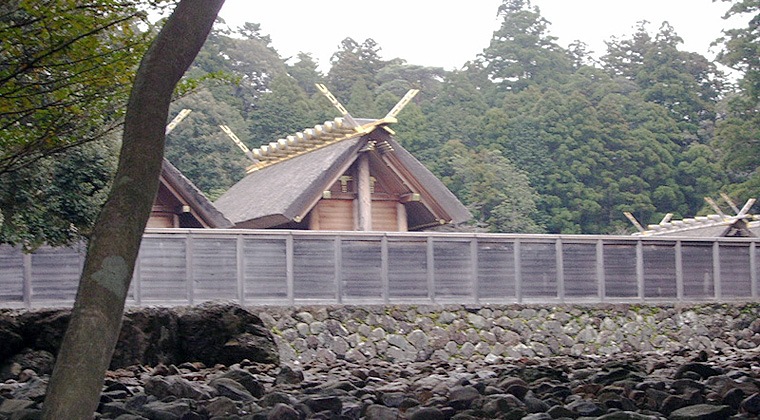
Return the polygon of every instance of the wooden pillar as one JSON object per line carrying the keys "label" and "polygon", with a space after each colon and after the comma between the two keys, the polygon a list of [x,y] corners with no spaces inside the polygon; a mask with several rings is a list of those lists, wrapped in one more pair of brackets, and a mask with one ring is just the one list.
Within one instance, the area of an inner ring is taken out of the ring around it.
{"label": "wooden pillar", "polygon": [[408,226],[406,208],[403,203],[398,202],[396,204],[397,230],[400,232],[404,232],[408,231]]}
{"label": "wooden pillar", "polygon": [[357,191],[358,213],[358,231],[368,231],[372,230],[371,190],[369,163],[369,157],[366,152],[360,154],[358,161],[357,174]]}
{"label": "wooden pillar", "polygon": [[310,214],[309,221],[309,230],[320,230],[320,203],[317,203],[313,208]]}

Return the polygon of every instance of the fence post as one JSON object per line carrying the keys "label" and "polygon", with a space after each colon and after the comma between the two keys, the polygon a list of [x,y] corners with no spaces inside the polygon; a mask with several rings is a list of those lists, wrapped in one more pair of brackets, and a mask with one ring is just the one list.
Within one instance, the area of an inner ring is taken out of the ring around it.
{"label": "fence post", "polygon": [[636,244],[636,267],[637,289],[638,299],[643,300],[645,299],[644,286],[644,276],[643,253],[643,244],[641,240],[638,240]]}
{"label": "fence post", "polygon": [[286,237],[286,288],[287,298],[290,305],[294,305],[295,301],[294,290],[294,239],[292,233],[288,233]]}
{"label": "fence post", "polygon": [[515,293],[518,304],[522,302],[522,282],[523,284],[521,265],[521,244],[519,239],[515,239],[514,243],[513,252],[515,276]]}
{"label": "fence post", "polygon": [[682,302],[684,293],[683,272],[682,242],[678,240],[675,245],[675,266],[676,284],[677,300]]}
{"label": "fence post", "polygon": [[563,246],[561,237],[555,240],[555,262],[556,266],[557,288],[557,297],[559,298],[560,302],[564,302],[565,296],[564,274],[563,253]]}
{"label": "fence post", "polygon": [[719,243],[717,240],[713,242],[712,256],[713,260],[713,268],[714,290],[714,298],[718,300],[722,298],[721,268],[720,259],[720,254]]}
{"label": "fence post", "polygon": [[336,234],[334,241],[334,268],[335,272],[336,292],[336,299],[338,304],[342,304],[343,300],[342,270],[342,241],[340,236]]}
{"label": "fence post", "polygon": [[596,275],[597,281],[598,295],[600,302],[604,302],[606,295],[605,279],[604,256],[604,244],[602,239],[598,239],[596,243]]}
{"label": "fence post", "polygon": [[478,305],[480,301],[479,288],[479,271],[478,248],[478,241],[477,237],[473,237],[470,242],[471,277],[472,291],[474,302]]}
{"label": "fence post", "polygon": [[141,288],[142,284],[141,267],[142,252],[138,251],[138,253],[135,265],[133,276],[133,280],[134,288],[133,287],[134,297],[135,301],[138,306],[142,306],[142,292]]}
{"label": "fence post", "polygon": [[758,298],[758,281],[757,270],[756,247],[756,242],[752,241],[750,245],[750,267],[751,295],[753,299]]}
{"label": "fence post", "polygon": [[389,283],[389,264],[388,241],[387,235],[388,234],[384,233],[381,239],[381,296],[384,303],[388,304],[390,300],[389,293],[390,284]]}
{"label": "fence post", "polygon": [[241,306],[245,306],[245,267],[244,242],[242,234],[238,234],[236,237],[236,271],[237,289],[238,299]]}
{"label": "fence post", "polygon": [[193,240],[192,235],[188,232],[186,239],[186,284],[186,289],[187,299],[190,305],[194,305],[194,287],[193,264],[193,256],[194,252],[193,245]]}
{"label": "fence post", "polygon": [[428,297],[431,302],[435,303],[435,275],[434,248],[433,239],[431,236],[427,236],[426,259],[426,272],[428,292]]}
{"label": "fence post", "polygon": [[22,253],[23,267],[23,291],[22,289],[24,305],[28,309],[32,308],[32,300],[31,300],[33,291],[32,286],[32,257],[31,253]]}

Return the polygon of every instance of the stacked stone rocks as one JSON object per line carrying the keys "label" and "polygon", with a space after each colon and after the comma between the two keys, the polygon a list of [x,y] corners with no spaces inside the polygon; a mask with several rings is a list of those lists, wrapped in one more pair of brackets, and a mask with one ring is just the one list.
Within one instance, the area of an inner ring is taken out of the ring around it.
{"label": "stacked stone rocks", "polygon": [[[279,420],[324,419],[347,420],[460,420],[483,419],[526,420],[721,420],[757,419],[760,415],[760,304],[717,305],[628,305],[588,306],[395,306],[377,307],[333,306],[246,308],[207,305],[177,310],[167,318],[160,309],[133,315],[122,333],[131,338],[118,355],[123,364],[108,373],[96,418],[107,420]],[[30,420],[39,418],[53,352],[43,359],[12,356],[1,372],[8,376],[0,386],[0,420]],[[17,347],[37,345],[39,337],[58,337],[61,332],[52,327],[27,335],[25,326],[40,328],[42,319],[60,320],[56,314],[28,314],[35,322],[14,323],[15,314],[0,327],[0,333]],[[266,356],[271,364],[241,360],[241,351],[257,356],[256,332],[262,344],[271,341],[259,330],[272,331],[282,365],[276,365],[277,354]],[[124,363],[140,357],[142,361],[125,367]]]}
{"label": "stacked stone rocks", "polygon": [[627,352],[740,349],[752,349],[760,346],[760,305],[755,303],[732,305],[668,305],[654,306],[632,305],[558,306],[483,306],[471,307],[462,305],[418,306],[413,305],[360,307],[356,306],[272,307],[257,312],[264,324],[272,330],[282,360],[306,363],[317,361],[330,363],[340,359],[360,363],[379,358],[390,362],[443,361],[481,356],[492,362],[507,358],[592,355],[608,355]]}
{"label": "stacked stone rocks", "polygon": [[[220,365],[208,369],[199,363],[153,367],[135,366],[108,372],[96,418],[124,420],[287,420],[313,419],[332,420],[462,420],[486,419],[521,420],[724,420],[757,419],[760,412],[760,350],[726,351],[667,354],[618,354],[604,357],[568,356],[508,360],[489,364],[482,356],[464,360],[389,363],[375,358],[360,364],[342,360],[334,363],[312,362],[306,365],[271,365],[243,362],[227,367]],[[27,420],[39,418],[47,377],[39,377],[32,371],[25,371],[16,379],[0,384],[0,419]]]}

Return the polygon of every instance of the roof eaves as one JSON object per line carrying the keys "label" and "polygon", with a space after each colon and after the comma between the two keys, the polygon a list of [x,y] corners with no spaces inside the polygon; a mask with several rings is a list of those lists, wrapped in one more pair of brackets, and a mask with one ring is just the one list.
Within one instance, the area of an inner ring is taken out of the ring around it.
{"label": "roof eaves", "polygon": [[187,201],[191,206],[204,220],[204,222],[213,228],[228,228],[233,226],[232,222],[224,216],[202,192],[172,164],[168,160],[164,158],[162,165],[162,172],[166,181],[169,182],[176,191],[181,194],[183,199]]}

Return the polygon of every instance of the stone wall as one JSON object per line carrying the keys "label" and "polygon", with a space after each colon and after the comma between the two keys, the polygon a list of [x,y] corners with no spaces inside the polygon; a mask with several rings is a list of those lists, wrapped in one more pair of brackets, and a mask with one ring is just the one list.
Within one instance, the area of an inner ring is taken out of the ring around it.
{"label": "stone wall", "polygon": [[341,358],[354,363],[377,358],[393,362],[400,361],[448,360],[454,358],[483,358],[491,362],[497,362],[504,358],[518,358],[560,355],[606,355],[623,352],[671,352],[683,350],[718,350],[728,347],[747,349],[760,347],[760,303],[737,303],[733,304],[667,305],[641,305],[539,306],[525,305],[491,306],[447,305],[262,307],[248,309],[257,314],[274,335],[282,361],[304,363],[315,361],[329,363]]}

